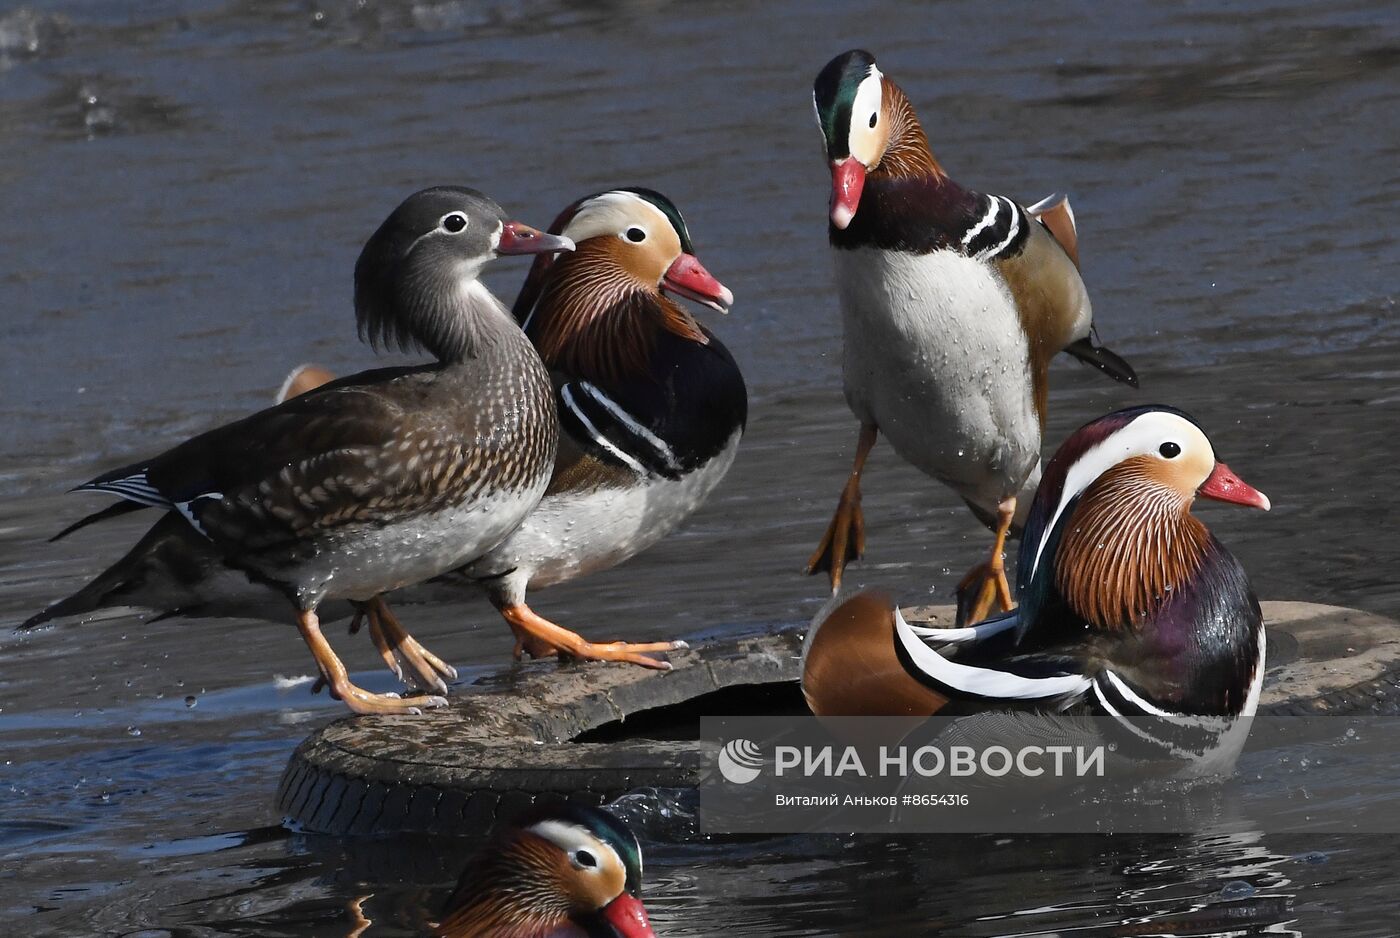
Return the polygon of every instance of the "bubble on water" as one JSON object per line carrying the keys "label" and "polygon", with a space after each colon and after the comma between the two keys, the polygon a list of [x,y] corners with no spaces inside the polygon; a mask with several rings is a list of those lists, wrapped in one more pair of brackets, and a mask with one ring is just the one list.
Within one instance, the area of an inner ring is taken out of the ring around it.
{"label": "bubble on water", "polygon": [[1249,883],[1241,880],[1235,880],[1226,884],[1221,890],[1220,894],[1222,899],[1229,900],[1239,900],[1251,898],[1256,892],[1256,888]]}
{"label": "bubble on water", "polygon": [[134,737],[138,737],[141,736],[141,731],[138,727],[132,726],[127,726],[126,731],[127,735]]}
{"label": "bubble on water", "polygon": [[189,695],[184,698],[185,707],[192,709],[196,707],[198,702],[197,696]]}

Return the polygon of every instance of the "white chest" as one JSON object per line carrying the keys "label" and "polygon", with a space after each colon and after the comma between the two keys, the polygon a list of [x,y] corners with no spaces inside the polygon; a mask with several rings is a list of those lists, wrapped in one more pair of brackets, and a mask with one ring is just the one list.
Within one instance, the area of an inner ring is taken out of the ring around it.
{"label": "white chest", "polygon": [[903,457],[975,501],[990,504],[1016,492],[1037,461],[1040,444],[1039,424],[1033,401],[1028,344],[1010,293],[993,266],[947,251],[918,255],[874,249],[834,250],[844,330],[844,375],[847,400],[858,418],[879,428]]}
{"label": "white chest", "polygon": [[466,571],[474,579],[510,573],[508,589],[541,588],[612,567],[656,543],[694,512],[719,484],[733,462],[742,433],[736,432],[723,450],[702,467],[677,480],[650,478],[628,487],[548,495],[526,521],[501,544]]}

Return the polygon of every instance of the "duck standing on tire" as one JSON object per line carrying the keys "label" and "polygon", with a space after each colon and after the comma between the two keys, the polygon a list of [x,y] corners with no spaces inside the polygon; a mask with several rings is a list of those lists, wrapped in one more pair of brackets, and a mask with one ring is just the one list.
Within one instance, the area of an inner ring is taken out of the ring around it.
{"label": "duck standing on tire", "polygon": [[884,432],[899,454],[922,471],[950,486],[996,534],[991,556],[959,585],[960,619],[983,619],[995,601],[1008,610],[1012,601],[1001,558],[1006,537],[1021,523],[1038,481],[1041,440],[1046,415],[1048,366],[1055,353],[1064,351],[1135,387],[1138,380],[1125,361],[1092,341],[1092,310],[1078,267],[1073,215],[1066,200],[1052,198],[1029,210],[1006,197],[977,193],[953,182],[932,155],[924,132],[905,93],[881,73],[870,53],[855,49],[831,60],[814,81],[814,104],[832,174],[829,232],[842,311],[845,395],[861,425],[854,465],[826,534],[808,563],[807,573],[829,572],[833,594],[839,590],[845,563],[864,553],[865,527],[860,505],[860,475],[879,432]]}
{"label": "duck standing on tire", "polygon": [[1241,564],[1190,511],[1197,496],[1267,510],[1270,501],[1217,460],[1208,438],[1189,416],[1172,408],[1153,406],[1115,412],[1085,425],[1065,441],[1048,465],[1028,517],[1016,567],[1020,607],[971,627],[945,629],[910,627],[895,604],[875,593],[861,593],[837,605],[811,630],[804,653],[802,687],[812,712],[825,716],[893,715],[930,716],[952,701],[988,709],[1027,709],[1057,712],[1076,706],[1141,727],[1141,721],[1199,719],[1224,734],[1234,718],[1254,714],[1264,675],[1265,638],[1260,607]]}
{"label": "duck standing on tire", "polygon": [[[410,699],[367,692],[354,685],[321,631],[315,610],[327,598],[347,598],[367,605],[377,634],[421,667],[423,680],[440,686],[450,668],[418,646],[382,608],[379,594],[455,569],[499,543],[536,506],[548,483],[557,450],[557,421],[548,374],[534,349],[505,308],[477,279],[482,267],[498,255],[570,250],[571,242],[507,220],[498,204],[473,189],[442,187],[417,192],[398,207],[366,243],[355,268],[355,307],[361,331],[372,343],[424,348],[438,359],[434,364],[363,371],[194,438],[158,456],[117,469],[77,488],[124,499],[69,528],[151,506],[167,512],[164,524],[184,524],[211,545],[223,563],[285,596],[293,604],[299,629],[332,693],[358,713],[404,712],[446,703],[441,696]],[[109,570],[79,593],[28,620],[21,628],[102,604],[115,573]],[[119,563],[140,569],[144,560],[130,554]]]}
{"label": "duck standing on tire", "polygon": [[433,938],[560,938],[593,936],[617,938],[656,938],[640,898],[642,870],[641,848],[634,834],[613,815],[601,809],[583,805],[562,803],[529,811],[498,828],[482,851],[466,869],[448,902],[442,922],[432,931]]}
{"label": "duck standing on tire", "polygon": [[737,365],[721,342],[666,293],[688,298],[723,313],[732,304],[732,294],[703,268],[696,256],[684,219],[669,198],[646,188],[623,188],[582,198],[564,210],[550,230],[574,241],[576,250],[558,258],[538,256],[513,310],[552,373],[560,420],[560,446],[552,480],[540,506],[503,542],[460,572],[486,592],[516,636],[515,654],[621,661],[665,670],[670,664],[647,654],[685,648],[684,641],[593,643],[535,613],[526,603],[526,593],[615,566],[662,539],[702,504],[731,466],[747,420],[746,386]]}

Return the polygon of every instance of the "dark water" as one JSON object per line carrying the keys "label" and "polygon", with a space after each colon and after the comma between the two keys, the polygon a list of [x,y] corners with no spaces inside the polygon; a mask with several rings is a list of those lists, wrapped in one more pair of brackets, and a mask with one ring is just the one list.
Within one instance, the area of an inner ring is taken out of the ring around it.
{"label": "dark water", "polygon": [[[822,529],[849,461],[855,428],[839,393],[838,323],[824,233],[827,180],[810,111],[810,77],[835,52],[865,44],[910,94],[946,167],[962,182],[1031,201],[1055,189],[1072,192],[1101,335],[1137,365],[1146,389],[1135,395],[1068,363],[1054,371],[1050,441],[1109,407],[1156,398],[1191,410],[1207,426],[1223,459],[1275,501],[1271,515],[1211,509],[1205,519],[1244,560],[1264,597],[1314,599],[1400,615],[1395,497],[1400,378],[1395,220],[1400,203],[1400,13],[1388,2],[1185,4],[774,4],[427,2],[67,2],[0,9],[0,620],[11,624],[79,584],[132,541],[144,522],[113,523],[52,547],[43,539],[92,504],[62,491],[96,472],[264,404],[290,365],[308,359],[349,371],[373,360],[352,336],[348,275],[360,243],[402,196],[429,183],[475,184],[540,226],[573,198],[612,184],[654,185],[682,206],[705,264],[737,294],[734,314],[713,324],[748,374],[753,422],[730,479],[684,531],[621,569],[537,596],[540,610],[599,637],[673,636],[721,624],[808,618],[824,591],[795,573]],[[288,834],[269,804],[285,758],[302,736],[340,710],[306,693],[307,653],[286,624],[117,620],[0,643],[0,932],[33,934],[346,935],[357,896],[382,935],[407,934],[440,901],[470,843],[348,842]],[[661,837],[648,851],[648,902],[661,935],[1396,935],[1395,848],[1389,838],[1284,838],[1243,830],[1173,838],[786,838],[736,845]],[[986,539],[958,503],[881,448],[866,479],[870,554],[852,577],[916,599],[942,599]],[[414,611],[414,632],[474,674],[505,659],[509,634],[478,598]],[[387,690],[367,641],[338,639],[366,685]],[[503,261],[490,279],[509,298],[524,266]]]}

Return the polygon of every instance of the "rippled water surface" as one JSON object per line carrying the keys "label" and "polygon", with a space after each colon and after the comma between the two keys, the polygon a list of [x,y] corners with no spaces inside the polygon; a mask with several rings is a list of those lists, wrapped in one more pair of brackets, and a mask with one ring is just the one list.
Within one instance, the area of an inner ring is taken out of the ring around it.
{"label": "rippled water surface", "polygon": [[[623,568],[537,596],[540,611],[591,633],[667,637],[728,624],[807,619],[823,598],[821,584],[796,573],[825,523],[849,461],[856,429],[840,395],[837,318],[825,238],[826,175],[811,117],[810,78],[833,53],[863,44],[910,94],[947,169],[964,183],[1032,201],[1056,189],[1072,193],[1101,337],[1137,365],[1145,390],[1131,393],[1067,362],[1054,369],[1049,441],[1114,405],[1162,399],[1197,414],[1232,467],[1274,499],[1269,516],[1209,508],[1204,517],[1246,563],[1263,597],[1314,599],[1400,616],[1400,546],[1394,515],[1400,376],[1395,220],[1400,203],[1400,15],[1389,2],[1120,4],[594,3],[207,0],[200,3],[70,1],[0,8],[0,618],[6,627],[79,585],[128,546],[150,519],[113,522],[53,546],[44,539],[90,506],[64,490],[96,473],[265,404],[289,366],[310,359],[345,372],[374,360],[354,339],[348,288],[358,246],[402,196],[429,183],[475,184],[539,226],[574,198],[612,184],[653,185],[684,210],[703,261],[738,297],[732,316],[711,322],[749,378],[752,422],[730,479],[683,531]],[[345,935],[358,897],[381,935],[410,934],[442,898],[471,844],[409,841],[345,842],[285,832],[270,803],[283,763],[300,738],[340,711],[296,682],[312,665],[288,623],[117,619],[0,642],[0,932],[34,934]],[[648,853],[648,902],[661,935],[1395,935],[1397,849],[1388,838],[1286,838],[1242,830],[1178,837],[779,838],[738,844],[681,842],[660,829]],[[880,448],[867,475],[868,558],[851,576],[911,598],[942,600],[986,539],[957,501]],[[482,600],[415,609],[414,632],[474,675],[506,659],[510,636]],[[338,640],[368,687],[387,690],[368,642]],[[488,279],[509,298],[525,267],[508,259]]]}

